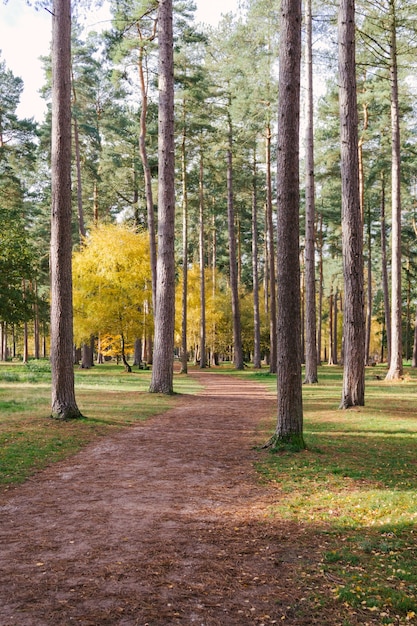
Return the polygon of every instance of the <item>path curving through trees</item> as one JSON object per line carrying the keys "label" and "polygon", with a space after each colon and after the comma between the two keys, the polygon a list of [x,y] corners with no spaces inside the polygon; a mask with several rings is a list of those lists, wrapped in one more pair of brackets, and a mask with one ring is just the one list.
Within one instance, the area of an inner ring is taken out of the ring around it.
{"label": "path curving through trees", "polygon": [[107,626],[165,626],[173,624],[216,626],[275,624],[338,624],[334,615],[322,616],[303,609],[308,587],[302,572],[318,559],[318,550],[302,526],[274,519],[268,509],[276,497],[276,489],[261,485],[253,464],[266,453],[255,446],[267,437],[260,424],[276,412],[276,398],[258,384],[208,372],[192,372],[205,388],[196,396],[183,396],[171,411],[92,444],[72,458],[52,466],[1,497],[0,518],[0,626]]}

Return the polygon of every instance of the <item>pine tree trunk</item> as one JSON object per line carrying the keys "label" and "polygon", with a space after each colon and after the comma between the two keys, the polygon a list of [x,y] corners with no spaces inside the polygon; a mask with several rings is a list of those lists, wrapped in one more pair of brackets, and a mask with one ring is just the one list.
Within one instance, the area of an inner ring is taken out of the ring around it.
{"label": "pine tree trunk", "polygon": [[255,368],[261,368],[261,342],[260,321],[259,298],[258,254],[258,242],[257,209],[257,178],[256,151],[254,150],[252,197],[252,266],[253,288],[253,305],[254,327],[254,346],[253,363]]}
{"label": "pine tree trunk", "polygon": [[270,298],[269,305],[270,333],[270,373],[276,373],[277,369],[277,309],[276,300],[277,296],[276,283],[275,242],[273,220],[272,186],[271,167],[271,128],[268,123],[266,135],[266,213],[268,265]]}
{"label": "pine tree trunk", "polygon": [[322,213],[319,216],[319,243],[318,247],[319,261],[319,278],[318,301],[318,320],[317,343],[317,362],[319,366],[321,363],[322,333],[322,323],[323,301],[323,285],[324,281],[323,268],[323,236]]}
{"label": "pine tree trunk", "polygon": [[227,197],[229,252],[230,276],[230,281],[232,305],[233,335],[233,359],[235,367],[238,371],[244,369],[241,329],[238,278],[238,269],[236,247],[235,218],[234,208],[233,185],[233,160],[232,153],[233,145],[232,124],[229,113],[229,119],[228,123],[229,127],[228,139],[227,162]]}
{"label": "pine tree trunk", "polygon": [[366,319],[366,327],[365,350],[365,365],[370,364],[370,343],[371,335],[372,313],[372,248],[371,225],[371,213],[369,208],[368,210],[368,220],[367,245],[368,249],[367,270],[367,296]]}
{"label": "pine tree trunk", "polygon": [[305,309],[305,373],[304,384],[313,384],[318,382],[317,357],[316,314],[315,257],[315,194],[314,171],[314,132],[313,121],[314,117],[313,102],[313,71],[312,48],[312,25],[311,0],[306,0],[306,41],[305,45],[306,55],[307,78],[306,113],[306,210],[305,239],[305,298],[306,302]]}
{"label": "pine tree trunk", "polygon": [[414,331],[413,350],[412,357],[412,367],[415,368],[417,367],[417,307],[416,310],[415,316]]}
{"label": "pine tree trunk", "polygon": [[158,245],[155,322],[153,364],[150,391],[168,394],[173,393],[174,322],[175,308],[175,268],[174,247],[175,191],[174,176],[175,172],[174,161],[175,146],[174,139],[174,84],[173,51],[173,27],[172,0],[160,0],[158,10],[159,87],[159,129],[158,168]]}
{"label": "pine tree trunk", "polygon": [[390,46],[391,64],[390,70],[391,90],[391,110],[392,150],[391,179],[392,189],[391,193],[392,199],[392,221],[391,244],[392,253],[391,264],[391,292],[392,296],[391,311],[391,341],[390,364],[389,370],[386,376],[386,380],[399,380],[403,374],[402,351],[402,308],[401,285],[401,181],[400,162],[401,158],[398,85],[397,49],[396,36],[396,18],[394,2],[390,2],[391,14],[391,42]]}
{"label": "pine tree trunk", "polygon": [[70,78],[71,56],[71,0],[55,0],[53,4],[52,21],[52,138],[51,155],[52,197],[51,224],[51,254],[50,263],[51,285],[51,329],[52,417],[62,419],[77,418],[81,416],[75,398],[73,359],[73,320],[72,297],[72,245],[71,168],[71,82]]}
{"label": "pine tree trunk", "polygon": [[300,96],[301,18],[301,0],[282,0],[279,63],[278,141],[277,156],[277,282],[278,286],[277,309],[277,378],[278,416],[275,437],[276,442],[290,443],[300,448],[304,447],[301,366],[300,264],[299,253],[299,130]]}
{"label": "pine tree trunk", "polygon": [[391,309],[390,305],[389,288],[387,261],[387,251],[385,209],[385,181],[384,172],[382,172],[381,181],[381,216],[380,220],[381,226],[381,265],[382,285],[384,301],[384,314],[386,334],[387,344],[387,362],[389,368],[391,351]]}
{"label": "pine tree trunk", "polygon": [[183,132],[181,149],[182,189],[182,276],[183,280],[182,289],[182,299],[181,340],[181,373],[186,374],[188,370],[187,331],[187,309],[188,287],[188,205],[187,182],[186,155],[186,117],[185,113],[186,109],[184,100],[183,107]]}
{"label": "pine tree trunk", "polygon": [[200,145],[199,183],[199,255],[200,277],[200,308],[201,312],[200,321],[200,368],[206,368],[206,308],[205,285],[205,265],[204,242],[204,205],[203,172],[203,157],[202,148]]}
{"label": "pine tree trunk", "polygon": [[338,365],[338,290],[337,287],[333,299],[333,331],[332,329],[333,334],[332,349],[333,352],[332,361],[334,365]]}
{"label": "pine tree trunk", "polygon": [[142,44],[139,48],[138,68],[141,97],[140,129],[139,136],[139,150],[144,174],[145,192],[150,248],[151,271],[152,289],[152,302],[153,310],[155,313],[156,301],[156,284],[157,262],[155,221],[153,196],[152,187],[152,178],[149,163],[146,142],[147,128],[148,90],[143,65],[143,59],[144,49]]}
{"label": "pine tree trunk", "polygon": [[363,229],[360,206],[358,142],[358,120],[355,69],[355,9],[354,0],[341,0],[339,10],[338,30],[339,34],[339,91],[341,150],[342,204],[342,237],[344,292],[343,327],[343,361],[344,365],[343,386],[340,408],[365,405],[365,332],[363,278]]}

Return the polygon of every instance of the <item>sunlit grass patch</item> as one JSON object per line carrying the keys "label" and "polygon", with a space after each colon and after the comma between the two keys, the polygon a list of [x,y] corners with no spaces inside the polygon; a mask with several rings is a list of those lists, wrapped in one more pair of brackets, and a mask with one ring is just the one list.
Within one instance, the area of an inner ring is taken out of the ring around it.
{"label": "sunlit grass patch", "polygon": [[[394,624],[417,623],[417,372],[409,370],[404,380],[397,383],[385,382],[385,368],[368,368],[366,372],[366,405],[349,410],[338,410],[342,384],[342,369],[324,367],[319,369],[319,385],[303,386],[304,422],[304,435],[308,450],[296,454],[264,452],[257,467],[261,481],[276,486],[275,502],[268,512],[273,520],[300,524],[320,545],[325,535],[325,546],[322,551],[321,564],[324,580],[334,581],[331,594],[349,611],[363,616],[363,623]],[[265,435],[265,441],[274,429],[277,417],[273,415],[270,420]],[[318,575],[316,562],[306,575]],[[323,591],[321,598],[324,607],[327,601]],[[317,587],[316,596],[321,594]]]}

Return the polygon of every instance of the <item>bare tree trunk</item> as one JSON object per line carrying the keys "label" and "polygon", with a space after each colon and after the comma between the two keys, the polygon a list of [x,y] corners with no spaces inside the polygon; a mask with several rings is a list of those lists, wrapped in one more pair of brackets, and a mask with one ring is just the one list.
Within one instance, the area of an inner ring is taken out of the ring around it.
{"label": "bare tree trunk", "polygon": [[364,406],[365,398],[365,337],[363,275],[363,230],[360,206],[358,143],[358,122],[355,69],[355,7],[354,0],[340,0],[338,26],[339,38],[339,95],[341,146],[342,208],[342,240],[344,287],[343,344],[343,356],[344,370],[342,396],[340,407],[345,409],[352,406]]}
{"label": "bare tree trunk", "polygon": [[[138,63],[139,82],[141,94],[141,110],[140,119],[139,150],[144,174],[145,192],[150,248],[151,269],[152,283],[152,302],[154,314],[156,306],[156,284],[157,262],[156,239],[155,219],[152,186],[152,178],[149,164],[146,144],[147,124],[148,98],[148,86],[145,78],[144,65],[144,51],[142,34],[138,25],[140,41]],[[148,40],[151,41],[155,38],[155,31]]]}
{"label": "bare tree trunk", "polygon": [[182,275],[183,279],[182,292],[182,308],[181,331],[181,373],[186,374],[188,370],[187,333],[187,308],[188,286],[188,205],[187,182],[186,159],[186,125],[185,112],[186,108],[184,101],[183,108],[183,132],[181,149],[182,189],[182,267]]}
{"label": "bare tree trunk", "polygon": [[40,331],[39,333],[40,325],[39,316],[38,293],[38,287],[37,282],[35,279],[32,283],[32,289],[34,296],[34,304],[33,308],[34,316],[34,355],[35,359],[40,359]]}
{"label": "bare tree trunk", "polygon": [[368,255],[367,262],[367,295],[366,318],[366,328],[365,351],[365,365],[368,365],[370,361],[370,342],[371,334],[372,312],[372,249],[371,226],[371,213],[370,208],[368,209],[367,238]]}
{"label": "bare tree trunk", "polygon": [[398,81],[397,51],[396,30],[397,26],[394,0],[390,0],[391,24],[391,40],[390,45],[391,65],[390,69],[391,91],[391,114],[392,148],[391,180],[392,188],[391,194],[392,198],[392,221],[391,244],[392,251],[391,266],[391,293],[392,297],[391,310],[391,346],[389,371],[386,376],[386,380],[397,380],[403,377],[402,346],[402,310],[401,287],[401,180],[400,163],[401,159],[400,136]]}
{"label": "bare tree trunk", "polygon": [[200,148],[199,179],[199,254],[200,276],[200,308],[201,312],[200,321],[200,368],[206,368],[206,314],[205,281],[205,264],[204,241],[204,199],[203,176],[204,172],[203,163],[203,149],[201,145]]}
{"label": "bare tree trunk", "polygon": [[329,296],[329,315],[328,338],[329,342],[328,361],[328,365],[334,365],[334,350],[333,343],[334,339],[333,326],[333,314],[334,310],[333,299],[333,287],[331,287],[331,292]]}
{"label": "bare tree trunk", "polygon": [[334,365],[338,365],[338,288],[336,288],[335,293],[333,299],[333,333],[332,350],[333,352],[332,361]]}
{"label": "bare tree trunk", "polygon": [[414,328],[413,353],[412,354],[412,367],[415,368],[417,367],[417,308],[416,310]]}
{"label": "bare tree trunk", "polygon": [[75,118],[73,123],[74,129],[74,137],[75,157],[76,161],[77,183],[77,199],[78,221],[80,240],[86,237],[86,231],[85,227],[82,194],[81,166],[81,160],[79,142],[79,132],[77,119]]}
{"label": "bare tree trunk", "polygon": [[253,304],[254,326],[254,348],[253,363],[255,368],[261,368],[261,346],[260,323],[259,296],[258,256],[258,242],[257,209],[257,178],[256,151],[254,148],[253,173],[252,198],[252,266],[253,288]]}
{"label": "bare tree trunk", "polygon": [[126,372],[131,373],[132,371],[131,367],[127,360],[125,350],[125,339],[123,333],[121,335],[121,355],[124,366]]}
{"label": "bare tree trunk", "polygon": [[175,187],[174,180],[175,170],[174,155],[175,151],[174,134],[174,79],[173,56],[173,21],[172,0],[160,0],[158,10],[159,85],[159,137],[158,160],[159,165],[158,176],[158,247],[154,344],[153,364],[150,391],[168,394],[173,393],[174,322],[175,310],[175,260],[174,255]]}
{"label": "bare tree trunk", "polygon": [[271,168],[271,128],[268,124],[266,135],[266,223],[267,229],[268,263],[270,300],[269,305],[270,333],[270,373],[276,373],[277,369],[277,332],[276,275],[275,254],[273,216],[272,191]]}
{"label": "bare tree trunk", "polygon": [[72,296],[72,249],[71,226],[72,219],[71,196],[71,78],[70,74],[71,60],[71,0],[54,0],[52,15],[52,135],[51,158],[52,193],[51,228],[51,254],[50,263],[51,285],[51,350],[52,396],[51,411],[52,417],[63,419],[77,418],[81,416],[75,398],[73,359],[73,319]]}
{"label": "bare tree trunk", "polygon": [[228,124],[229,128],[228,137],[227,164],[227,196],[228,218],[229,253],[230,273],[230,280],[232,304],[233,334],[233,358],[235,367],[238,371],[244,369],[241,329],[240,307],[239,300],[238,271],[236,248],[235,217],[234,208],[233,185],[233,160],[232,153],[233,145],[232,124],[230,114],[228,114]]}
{"label": "bare tree trunk", "polygon": [[380,218],[381,226],[381,263],[382,285],[384,301],[384,308],[385,324],[387,343],[387,362],[389,368],[391,356],[391,321],[390,304],[388,279],[387,258],[386,224],[385,215],[385,181],[384,174],[382,171],[381,184],[382,184],[381,191],[381,220]]}
{"label": "bare tree trunk", "polygon": [[299,448],[304,448],[301,366],[300,264],[299,253],[299,131],[300,97],[301,17],[301,0],[282,0],[279,60],[278,144],[277,153],[277,280],[278,286],[277,309],[277,375],[278,415],[276,431],[273,440],[294,445]]}
{"label": "bare tree trunk", "polygon": [[313,122],[314,118],[313,101],[313,71],[312,48],[312,23],[311,0],[306,0],[306,41],[305,45],[306,55],[307,77],[306,118],[306,212],[305,237],[305,334],[305,384],[313,384],[318,382],[317,357],[316,316],[315,253],[315,193],[314,170],[314,129]]}
{"label": "bare tree trunk", "polygon": [[321,363],[322,329],[323,298],[323,285],[324,281],[323,270],[323,237],[322,214],[320,214],[319,219],[319,243],[318,247],[319,261],[319,278],[318,301],[318,321],[317,344],[317,362],[319,366]]}

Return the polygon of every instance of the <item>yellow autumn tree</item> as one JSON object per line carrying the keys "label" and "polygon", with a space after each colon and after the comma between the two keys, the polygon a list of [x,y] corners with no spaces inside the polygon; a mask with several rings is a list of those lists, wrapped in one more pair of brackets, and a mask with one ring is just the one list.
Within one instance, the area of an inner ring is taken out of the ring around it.
{"label": "yellow autumn tree", "polygon": [[108,225],[96,226],[85,239],[80,250],[74,253],[73,258],[74,337],[77,344],[89,341],[90,336],[101,336],[109,351],[121,355],[123,362],[127,366],[126,353],[132,350],[134,341],[148,331],[152,322],[151,299],[151,276],[148,234],[123,225]]}

